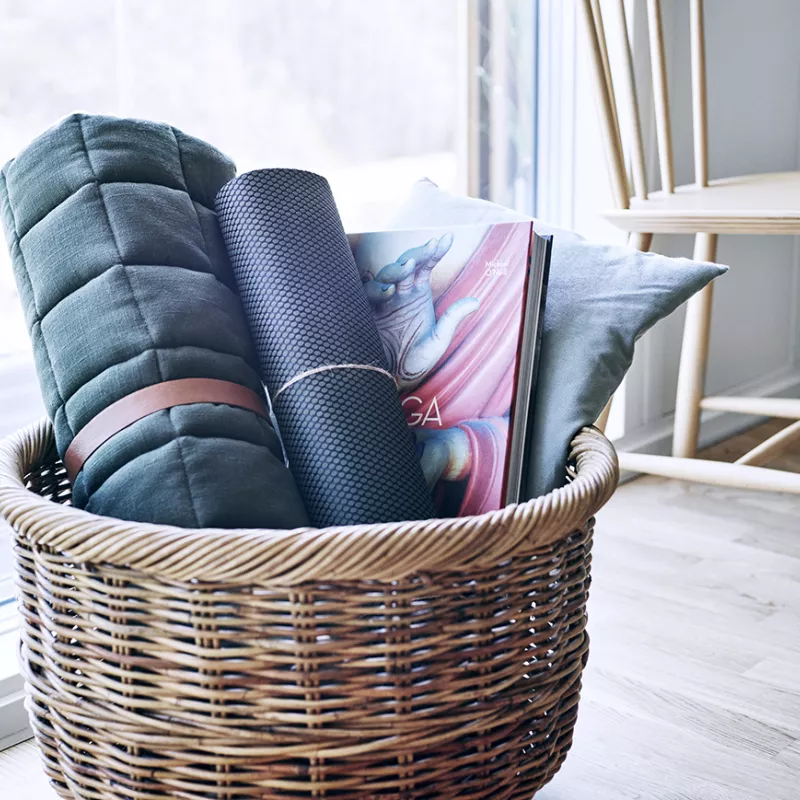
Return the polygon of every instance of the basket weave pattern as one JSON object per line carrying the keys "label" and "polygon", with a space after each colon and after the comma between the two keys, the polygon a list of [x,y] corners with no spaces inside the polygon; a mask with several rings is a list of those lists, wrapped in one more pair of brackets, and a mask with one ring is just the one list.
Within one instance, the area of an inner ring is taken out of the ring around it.
{"label": "basket weave pattern", "polygon": [[185,530],[101,518],[69,507],[69,486],[56,455],[49,423],[41,423],[0,444],[0,513],[14,528],[20,611],[23,619],[21,652],[31,720],[49,777],[61,797],[77,800],[324,797],[449,798],[529,798],[557,772],[570,747],[588,641],[585,626],[593,513],[612,495],[618,475],[614,449],[597,431],[586,429],[574,441],[575,480],[565,488],[531,502],[480,517],[289,532]]}

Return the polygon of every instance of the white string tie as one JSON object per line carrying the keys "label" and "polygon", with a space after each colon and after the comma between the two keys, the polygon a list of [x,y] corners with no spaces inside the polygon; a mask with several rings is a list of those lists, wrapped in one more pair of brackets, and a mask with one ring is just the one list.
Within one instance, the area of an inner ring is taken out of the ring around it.
{"label": "white string tie", "polygon": [[395,377],[388,371],[380,367],[367,364],[339,364],[337,365],[326,365],[313,368],[300,373],[289,380],[272,395],[272,399],[276,400],[278,396],[293,385],[304,379],[313,375],[336,370],[349,369],[373,371],[385,376],[396,384]]}

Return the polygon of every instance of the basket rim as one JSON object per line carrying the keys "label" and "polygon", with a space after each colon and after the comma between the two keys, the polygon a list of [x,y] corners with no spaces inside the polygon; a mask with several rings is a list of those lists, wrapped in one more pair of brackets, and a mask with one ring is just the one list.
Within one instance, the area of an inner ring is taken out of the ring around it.
{"label": "basket rim", "polygon": [[620,476],[615,448],[597,428],[582,428],[571,443],[570,463],[575,465],[572,482],[541,497],[478,516],[323,528],[302,528],[290,530],[205,528],[194,529],[127,521],[100,516],[46,499],[25,487],[25,477],[52,456],[56,444],[50,420],[43,419],[0,441],[0,514],[31,548],[66,554],[74,562],[138,570],[159,579],[229,583],[261,582],[289,586],[313,581],[330,583],[351,580],[396,581],[414,574],[464,571],[500,564],[509,558],[542,549],[582,528],[612,496]]}

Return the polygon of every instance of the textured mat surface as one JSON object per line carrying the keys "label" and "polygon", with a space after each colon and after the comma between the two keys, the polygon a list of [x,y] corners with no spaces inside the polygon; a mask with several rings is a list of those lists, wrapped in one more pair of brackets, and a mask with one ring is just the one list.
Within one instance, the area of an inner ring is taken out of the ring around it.
{"label": "textured mat surface", "polygon": [[[169,126],[145,121],[75,114],[38,137],[0,172],[0,205],[14,272],[33,346],[38,377],[62,458],[76,434],[110,404],[140,389],[166,381],[188,378],[228,380],[263,394],[254,351],[212,206],[217,189],[235,174],[234,164],[216,149]],[[155,412],[117,433],[88,459],[73,485],[72,503],[94,513],[130,520],[193,527],[295,527],[308,523],[294,479],[284,464],[278,437],[269,423],[252,412],[222,404],[198,403]]]}
{"label": "textured mat surface", "polygon": [[275,169],[249,172],[229,182],[217,195],[216,206],[221,228],[285,447],[312,522],[318,526],[429,518],[434,509],[419,464],[414,439],[406,423],[394,383],[390,377],[373,370],[339,369],[311,374],[280,391],[294,377],[323,366],[354,364],[387,368],[384,352],[327,180],[315,174],[297,170]]}

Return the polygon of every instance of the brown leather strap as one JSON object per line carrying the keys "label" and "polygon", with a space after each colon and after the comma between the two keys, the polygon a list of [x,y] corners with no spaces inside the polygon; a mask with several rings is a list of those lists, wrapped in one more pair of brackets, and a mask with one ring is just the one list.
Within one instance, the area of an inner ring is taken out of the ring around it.
{"label": "brown leather strap", "polygon": [[268,419],[268,413],[264,398],[246,387],[227,381],[212,379],[180,379],[155,384],[132,393],[111,404],[97,415],[79,431],[68,448],[64,460],[68,476],[73,482],[88,458],[103,444],[122,430],[154,412],[177,406],[198,403],[218,403],[248,409]]}

